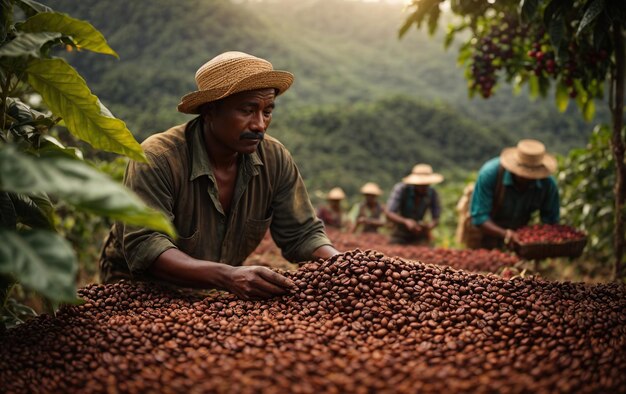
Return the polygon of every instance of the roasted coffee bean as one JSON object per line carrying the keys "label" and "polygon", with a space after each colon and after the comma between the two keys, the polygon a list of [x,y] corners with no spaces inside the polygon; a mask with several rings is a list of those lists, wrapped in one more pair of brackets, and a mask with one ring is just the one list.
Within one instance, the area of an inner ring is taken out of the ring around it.
{"label": "roasted coffee bean", "polygon": [[113,285],[91,285],[78,290],[85,304],[63,306],[54,318],[45,314],[0,334],[0,380],[3,392],[19,393],[34,392],[88,393],[93,392],[303,392],[383,392],[406,393],[536,392],[565,393],[624,392],[626,380],[626,287],[616,284],[557,283],[532,278],[508,280],[405,259],[387,257],[377,251],[356,249],[323,261],[309,262],[296,271],[277,270],[295,282],[299,289],[287,295],[266,300],[243,301],[226,292],[197,293],[146,283],[121,282]]}

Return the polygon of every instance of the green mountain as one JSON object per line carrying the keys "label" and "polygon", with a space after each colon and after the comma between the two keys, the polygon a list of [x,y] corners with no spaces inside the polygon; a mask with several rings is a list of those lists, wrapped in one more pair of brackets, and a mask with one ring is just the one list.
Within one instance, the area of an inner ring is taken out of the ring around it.
{"label": "green mountain", "polygon": [[[286,69],[296,74],[296,81],[288,93],[280,97],[271,131],[291,149],[309,184],[321,187],[345,183],[350,191],[367,178],[388,186],[419,161],[431,162],[436,169],[454,173],[473,170],[503,147],[525,137],[541,138],[551,151],[562,153],[585,144],[592,126],[584,123],[572,104],[565,114],[558,113],[550,99],[532,102],[523,94],[515,98],[506,85],[490,100],[468,99],[463,71],[456,66],[456,48],[444,51],[441,34],[431,37],[414,29],[402,40],[397,40],[397,32],[405,17],[399,4],[369,3],[341,0],[287,0],[236,2],[221,0],[137,0],[130,2],[115,0],[47,0],[46,4],[57,10],[91,22],[102,32],[120,56],[120,60],[94,54],[66,55],[85,77],[93,90],[117,117],[123,118],[139,139],[190,119],[187,115],[178,114],[175,108],[181,96],[195,89],[194,74],[200,65],[223,50],[239,50],[269,59],[277,69]],[[604,106],[600,104],[599,120],[608,119]]]}

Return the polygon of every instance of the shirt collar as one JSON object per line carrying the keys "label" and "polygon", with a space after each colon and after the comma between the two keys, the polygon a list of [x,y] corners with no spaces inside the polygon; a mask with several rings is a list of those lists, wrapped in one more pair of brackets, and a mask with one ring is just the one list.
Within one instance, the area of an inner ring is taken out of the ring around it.
{"label": "shirt collar", "polygon": [[[202,121],[199,116],[191,121],[188,126],[190,135],[189,142],[191,145],[191,172],[189,180],[192,181],[197,178],[205,175],[214,180],[214,175],[205,146],[205,142],[202,130]],[[263,164],[257,151],[250,154],[246,154],[242,156],[243,168],[245,172],[253,176],[259,173],[257,166],[262,166]]]}
{"label": "shirt collar", "polygon": [[[502,181],[505,186],[513,186],[513,180],[512,173],[508,170],[504,169],[503,179]],[[531,184],[532,188],[533,187],[541,188],[542,186],[541,182],[538,178],[534,183]]]}

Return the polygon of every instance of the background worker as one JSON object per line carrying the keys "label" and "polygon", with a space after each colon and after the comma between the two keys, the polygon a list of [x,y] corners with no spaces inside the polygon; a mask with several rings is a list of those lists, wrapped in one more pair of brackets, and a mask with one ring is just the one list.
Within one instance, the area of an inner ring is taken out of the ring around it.
{"label": "background worker", "polygon": [[385,225],[385,206],[377,200],[381,194],[382,196],[382,191],[376,183],[372,182],[368,182],[361,187],[360,191],[365,200],[355,205],[353,209],[355,211],[354,218],[355,216],[352,232],[358,231],[367,232],[378,232],[379,228]]}
{"label": "background worker", "polygon": [[326,204],[319,207],[317,211],[317,215],[322,221],[326,227],[331,228],[340,229],[347,225],[347,219],[345,216],[342,206],[342,202],[346,197],[344,191],[339,187],[333,187],[326,196]]}
{"label": "background worker", "polygon": [[[391,236],[390,243],[411,244],[415,243],[426,244],[431,241],[431,232],[438,224],[441,211],[441,206],[438,194],[431,185],[437,184],[443,181],[444,177],[440,174],[434,173],[431,166],[427,164],[418,164],[413,167],[411,174],[403,178],[401,183],[395,185],[388,200],[386,214],[388,219],[395,224]],[[431,220],[425,221],[427,212],[430,212]]]}
{"label": "background worker", "polygon": [[556,171],[557,165],[556,159],[546,152],[544,144],[539,141],[531,139],[523,139],[514,147],[505,148],[499,156],[488,161],[480,169],[472,196],[470,213],[472,224],[480,228],[482,235],[481,248],[497,248],[511,245],[515,240],[515,230],[528,224],[534,212],[539,212],[541,222],[548,224],[558,223],[560,215],[559,191],[555,179],[551,175]]}

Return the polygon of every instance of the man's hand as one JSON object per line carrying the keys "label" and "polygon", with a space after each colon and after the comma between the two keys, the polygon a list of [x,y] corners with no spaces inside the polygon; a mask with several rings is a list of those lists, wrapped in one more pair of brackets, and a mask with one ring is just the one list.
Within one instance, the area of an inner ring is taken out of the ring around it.
{"label": "man's hand", "polygon": [[428,231],[429,227],[418,222],[412,219],[405,219],[404,223],[407,229],[412,233],[418,235]]}
{"label": "man's hand", "polygon": [[226,283],[223,284],[225,288],[236,295],[240,298],[245,300],[267,298],[286,294],[288,290],[295,287],[295,283],[286,277],[275,272],[268,268],[261,266],[245,266],[241,267],[233,267],[229,274]]}

